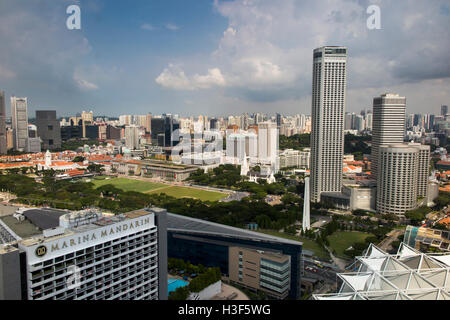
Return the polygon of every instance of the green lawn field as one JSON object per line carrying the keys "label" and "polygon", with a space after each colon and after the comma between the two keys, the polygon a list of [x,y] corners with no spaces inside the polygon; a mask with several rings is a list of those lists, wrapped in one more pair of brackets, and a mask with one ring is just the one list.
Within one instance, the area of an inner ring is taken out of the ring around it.
{"label": "green lawn field", "polygon": [[204,201],[217,201],[226,198],[227,194],[219,192],[210,191],[193,188],[176,186],[170,186],[164,185],[166,186],[153,190],[145,193],[165,193],[166,195],[171,196],[178,198],[191,198],[198,199]]}
{"label": "green lawn field", "polygon": [[311,251],[313,251],[315,256],[323,259],[327,260],[331,259],[329,254],[325,249],[321,247],[313,240],[297,236],[295,236],[287,234],[274,231],[262,230],[258,230],[258,233],[259,232],[279,237],[301,242],[303,243],[303,249]]}
{"label": "green lawn field", "polygon": [[112,178],[107,180],[106,179],[100,180],[93,179],[91,182],[95,185],[96,188],[100,187],[104,185],[111,184],[120,189],[127,191],[132,191],[141,192],[145,193],[158,188],[166,187],[166,185],[164,184],[136,180],[123,178]]}
{"label": "green lawn field", "polygon": [[107,184],[111,184],[120,189],[127,191],[133,191],[145,193],[154,193],[158,194],[163,193],[176,198],[193,198],[205,201],[218,201],[227,196],[227,194],[219,192],[210,191],[187,187],[173,186],[165,184],[122,178],[112,178],[107,180],[106,179],[98,180],[94,179],[91,181],[95,186],[97,188]]}
{"label": "green lawn field", "polygon": [[337,231],[327,238],[329,239],[330,247],[336,251],[336,255],[341,257],[348,258],[345,254],[345,250],[350,247],[353,243],[358,242],[364,242],[367,237],[373,236],[372,234],[360,232],[351,232]]}

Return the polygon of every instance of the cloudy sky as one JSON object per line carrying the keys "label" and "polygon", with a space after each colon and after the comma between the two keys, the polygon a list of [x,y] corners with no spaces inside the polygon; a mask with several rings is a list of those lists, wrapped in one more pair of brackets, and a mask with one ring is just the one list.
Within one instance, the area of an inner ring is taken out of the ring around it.
{"label": "cloudy sky", "polygon": [[[29,115],[33,117],[35,109],[56,109],[59,116],[76,114],[82,110],[93,110],[96,115],[144,114],[150,111],[154,114],[169,113],[188,115],[206,114],[212,116],[258,112],[291,114],[311,112],[312,49],[325,45],[347,45],[349,54],[348,71],[347,111],[357,112],[371,107],[373,97],[385,92],[396,92],[407,97],[409,113],[438,113],[441,105],[450,103],[450,2],[446,0],[228,0],[32,0],[0,0],[0,88],[8,94],[29,98]],[[81,9],[81,30],[66,29],[67,7],[77,3]],[[368,7],[374,4],[381,8],[381,30],[369,30],[366,25]]]}

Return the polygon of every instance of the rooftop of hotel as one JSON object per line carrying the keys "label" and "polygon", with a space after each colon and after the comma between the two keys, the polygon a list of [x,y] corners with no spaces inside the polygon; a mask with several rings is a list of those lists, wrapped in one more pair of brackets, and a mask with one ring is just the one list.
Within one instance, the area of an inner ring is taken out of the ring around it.
{"label": "rooftop of hotel", "polygon": [[[107,214],[95,209],[91,209],[73,212],[43,208],[35,208],[33,209],[26,209],[18,210],[26,219],[20,221],[11,215],[0,217],[1,221],[14,233],[17,239],[26,246],[30,246],[42,241],[50,241],[73,234],[94,230],[98,228],[124,221],[148,215],[157,211],[157,209],[142,209],[126,213],[119,215]],[[48,231],[60,229],[60,232],[56,232],[53,236],[45,236],[44,230]],[[65,222],[68,227],[66,228],[61,227],[60,222]]]}

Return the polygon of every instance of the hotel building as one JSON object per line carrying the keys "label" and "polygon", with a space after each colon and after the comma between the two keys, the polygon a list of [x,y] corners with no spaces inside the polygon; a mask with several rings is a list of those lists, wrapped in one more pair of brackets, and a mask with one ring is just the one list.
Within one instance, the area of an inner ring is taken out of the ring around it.
{"label": "hotel building", "polygon": [[346,89],[347,77],[346,73],[347,67],[347,48],[343,47],[338,47],[326,46],[314,50],[313,67],[311,143],[311,202],[320,202],[320,197],[323,192],[341,192],[342,184],[343,161],[344,145],[344,116],[346,100]]}
{"label": "hotel building", "polygon": [[166,211],[161,209],[153,208],[138,210],[115,216],[107,215],[95,210],[68,213],[63,211],[38,209],[24,210],[13,215],[1,217],[0,222],[1,238],[5,240],[15,240],[0,246],[0,300],[158,300],[167,300],[167,254]]}

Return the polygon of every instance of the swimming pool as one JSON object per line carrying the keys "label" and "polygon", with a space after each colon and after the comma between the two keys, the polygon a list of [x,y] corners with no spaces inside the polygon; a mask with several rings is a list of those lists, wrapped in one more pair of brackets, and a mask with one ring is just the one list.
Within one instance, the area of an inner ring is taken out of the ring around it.
{"label": "swimming pool", "polygon": [[168,279],[168,294],[170,294],[170,292],[175,291],[177,288],[182,287],[189,285],[189,282],[183,280],[175,279]]}

